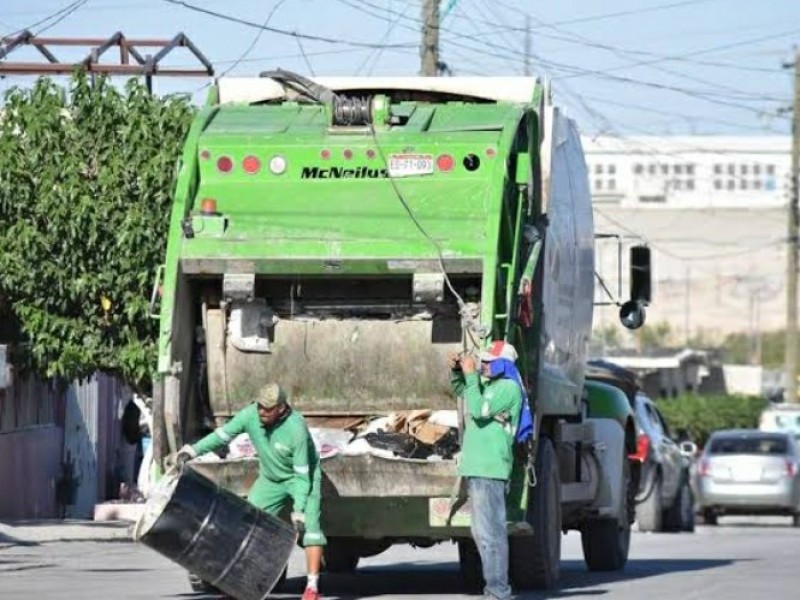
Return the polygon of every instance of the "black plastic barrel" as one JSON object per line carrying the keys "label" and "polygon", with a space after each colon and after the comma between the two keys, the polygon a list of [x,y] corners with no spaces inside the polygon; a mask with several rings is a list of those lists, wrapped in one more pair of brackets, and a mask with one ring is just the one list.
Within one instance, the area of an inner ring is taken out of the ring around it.
{"label": "black plastic barrel", "polygon": [[185,468],[180,472],[174,471],[166,474],[150,495],[144,513],[135,526],[134,534],[135,538],[237,600],[261,600],[266,597],[278,581],[287,563],[296,540],[294,529],[288,524],[252,506],[245,500],[222,488],[190,468]]}

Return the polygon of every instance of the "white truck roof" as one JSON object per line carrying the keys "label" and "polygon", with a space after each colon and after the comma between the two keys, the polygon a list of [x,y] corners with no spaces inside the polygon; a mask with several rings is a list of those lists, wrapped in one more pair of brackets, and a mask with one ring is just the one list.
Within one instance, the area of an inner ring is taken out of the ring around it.
{"label": "white truck roof", "polygon": [[[493,101],[528,103],[532,101],[538,80],[533,77],[317,77],[312,80],[336,92],[345,92],[349,90],[402,90],[428,92],[436,92],[467,96]],[[269,78],[253,78],[224,77],[217,80],[220,103],[250,103],[281,99],[286,94],[281,84]]]}

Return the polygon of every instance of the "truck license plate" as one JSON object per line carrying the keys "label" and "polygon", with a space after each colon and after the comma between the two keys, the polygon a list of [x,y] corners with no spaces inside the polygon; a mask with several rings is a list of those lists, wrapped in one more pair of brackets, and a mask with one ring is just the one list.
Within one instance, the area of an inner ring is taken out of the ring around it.
{"label": "truck license plate", "polygon": [[391,154],[388,158],[388,172],[391,177],[402,177],[432,174],[434,170],[433,156],[428,154]]}

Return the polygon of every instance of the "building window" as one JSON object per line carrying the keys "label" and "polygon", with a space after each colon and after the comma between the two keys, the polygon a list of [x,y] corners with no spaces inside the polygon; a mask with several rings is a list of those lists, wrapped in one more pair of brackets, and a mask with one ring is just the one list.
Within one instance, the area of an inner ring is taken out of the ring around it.
{"label": "building window", "polygon": [[740,165],[740,171],[742,175],[747,175],[748,173],[748,165],[744,164]]}
{"label": "building window", "polygon": [[720,164],[715,164],[714,167],[714,174],[718,175],[722,174],[723,170],[723,166]]}
{"label": "building window", "polygon": [[747,190],[748,188],[748,181],[745,179],[741,179],[739,183],[739,188],[743,190]]}
{"label": "building window", "polygon": [[754,164],[753,167],[753,174],[756,175],[760,175],[761,173],[761,165],[759,164]]}
{"label": "building window", "polygon": [[715,179],[714,182],[714,189],[719,190],[721,190],[723,186],[722,185],[722,181],[719,179]]}
{"label": "building window", "polygon": [[695,188],[695,183],[694,179],[688,179],[686,182],[686,189],[689,190],[694,190]]}
{"label": "building window", "polygon": [[656,165],[651,163],[651,164],[648,165],[648,171],[649,175],[655,175],[656,173]]}
{"label": "building window", "polygon": [[603,181],[600,179],[596,179],[595,182],[595,189],[598,190],[598,191],[603,189]]}
{"label": "building window", "polygon": [[728,179],[727,184],[727,189],[730,190],[734,190],[735,188],[735,181],[732,179]]}
{"label": "building window", "polygon": [[682,190],[683,184],[682,180],[676,179],[677,180],[673,180],[673,188],[678,191]]}
{"label": "building window", "polygon": [[607,170],[608,174],[612,175],[616,174],[616,166],[613,164],[609,164]]}
{"label": "building window", "polygon": [[642,203],[665,203],[667,198],[663,195],[654,195],[652,196],[640,196],[638,200]]}
{"label": "building window", "polygon": [[634,173],[637,175],[641,175],[644,171],[644,167],[642,164],[638,163],[634,165]]}
{"label": "building window", "polygon": [[608,190],[613,191],[616,189],[616,180],[612,178],[613,179],[609,179],[608,184]]}
{"label": "building window", "polygon": [[757,190],[761,190],[762,188],[762,182],[760,179],[757,179],[753,180],[753,188]]}
{"label": "building window", "polygon": [[770,164],[766,166],[766,174],[769,176],[774,176],[775,174],[775,165]]}
{"label": "building window", "polygon": [[736,171],[735,166],[734,164],[728,164],[727,171],[729,175],[734,175]]}
{"label": "building window", "polygon": [[661,166],[661,172],[662,174],[667,175],[669,172],[669,165],[663,164]]}
{"label": "building window", "polygon": [[673,173],[679,175],[683,173],[683,166],[679,164],[675,164],[677,165],[673,165]]}
{"label": "building window", "polygon": [[689,175],[694,175],[695,173],[695,165],[691,164],[687,164],[686,167],[686,173]]}
{"label": "building window", "polygon": [[602,174],[603,172],[603,165],[599,164],[595,166],[595,173],[598,174]]}

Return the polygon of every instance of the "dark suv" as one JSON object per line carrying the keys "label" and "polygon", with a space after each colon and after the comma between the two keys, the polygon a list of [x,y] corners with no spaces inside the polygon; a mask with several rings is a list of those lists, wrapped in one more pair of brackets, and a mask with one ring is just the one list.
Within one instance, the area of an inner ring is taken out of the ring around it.
{"label": "dark suv", "polygon": [[685,441],[679,444],[675,441],[666,422],[654,402],[640,391],[635,397],[635,411],[638,424],[637,451],[632,457],[641,463],[640,491],[637,498],[636,517],[640,531],[694,531],[694,503],[689,474],[690,466],[696,447],[692,442]]}

